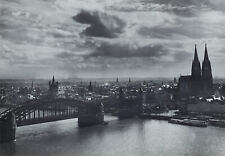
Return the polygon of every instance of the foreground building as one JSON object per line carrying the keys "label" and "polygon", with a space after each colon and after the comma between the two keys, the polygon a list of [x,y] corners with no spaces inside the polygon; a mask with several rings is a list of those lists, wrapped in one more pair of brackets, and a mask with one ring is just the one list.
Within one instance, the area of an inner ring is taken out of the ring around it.
{"label": "foreground building", "polygon": [[195,47],[194,58],[192,62],[191,75],[181,76],[180,75],[178,86],[178,95],[180,98],[194,96],[209,96],[212,94],[213,82],[212,72],[211,65],[208,54],[207,45],[205,45],[205,50],[204,59],[202,63],[202,69],[200,63],[200,62],[198,58],[197,48],[195,44]]}

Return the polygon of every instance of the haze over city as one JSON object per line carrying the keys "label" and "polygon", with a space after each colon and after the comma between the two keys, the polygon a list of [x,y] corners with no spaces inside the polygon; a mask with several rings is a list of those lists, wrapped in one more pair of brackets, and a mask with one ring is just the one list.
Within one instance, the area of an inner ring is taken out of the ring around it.
{"label": "haze over city", "polygon": [[39,0],[34,1],[26,0],[2,0],[0,7],[0,72],[1,78],[49,78],[54,74],[58,78],[87,77],[171,77],[188,74],[190,73],[190,67],[193,56],[194,48],[194,44],[197,44],[198,52],[200,60],[203,60],[204,48],[204,44],[207,43],[213,71],[214,77],[224,77],[225,73],[220,71],[224,70],[225,32],[225,2],[221,0],[182,0],[178,1],[170,0],[166,1],[160,0],[78,0],[45,0],[47,1]]}

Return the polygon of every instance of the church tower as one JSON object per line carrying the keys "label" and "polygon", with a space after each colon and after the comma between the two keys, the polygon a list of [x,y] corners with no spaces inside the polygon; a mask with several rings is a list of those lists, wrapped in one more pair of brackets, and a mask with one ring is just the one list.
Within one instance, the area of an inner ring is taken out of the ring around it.
{"label": "church tower", "polygon": [[200,93],[201,89],[201,84],[202,86],[201,79],[201,68],[200,63],[198,58],[197,47],[195,44],[194,60],[193,58],[192,65],[191,79],[192,83],[192,94],[194,95],[198,95]]}
{"label": "church tower", "polygon": [[193,80],[200,80],[201,78],[201,70],[200,63],[198,57],[197,48],[195,44],[195,48],[194,59],[192,62],[192,71],[191,75]]}
{"label": "church tower", "polygon": [[213,91],[213,81],[211,65],[208,54],[207,45],[205,45],[205,50],[204,59],[202,63],[202,70],[200,64],[198,57],[197,48],[195,44],[194,60],[193,58],[192,64],[191,75],[181,76],[180,76],[178,84],[178,97],[188,97],[192,96],[199,97],[199,96],[207,98],[208,97],[212,95]]}
{"label": "church tower", "polygon": [[49,91],[52,93],[57,94],[58,90],[58,87],[59,83],[57,82],[55,82],[54,74],[52,80],[53,81],[49,81]]}
{"label": "church tower", "polygon": [[202,84],[204,93],[206,93],[211,94],[212,90],[213,82],[212,74],[211,65],[208,55],[207,45],[205,43],[205,52],[204,59],[202,65]]}

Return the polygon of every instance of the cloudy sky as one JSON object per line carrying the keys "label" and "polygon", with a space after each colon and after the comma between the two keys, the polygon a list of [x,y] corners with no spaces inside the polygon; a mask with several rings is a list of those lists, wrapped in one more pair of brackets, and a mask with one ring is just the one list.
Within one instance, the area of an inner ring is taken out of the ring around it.
{"label": "cloudy sky", "polygon": [[55,74],[57,78],[81,77],[173,77],[190,73],[195,42],[197,44],[200,61],[202,61],[204,53],[204,44],[207,43],[213,71],[214,77],[225,77],[225,2],[222,0],[37,0],[33,1],[29,0],[0,0],[0,78],[48,78]]}

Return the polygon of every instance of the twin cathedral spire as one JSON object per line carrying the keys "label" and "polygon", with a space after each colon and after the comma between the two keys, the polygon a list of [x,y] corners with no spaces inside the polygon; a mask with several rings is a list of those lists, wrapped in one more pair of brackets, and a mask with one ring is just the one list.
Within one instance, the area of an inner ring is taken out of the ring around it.
{"label": "twin cathedral spire", "polygon": [[197,48],[196,44],[195,47],[194,58],[192,64],[192,70],[191,75],[192,81],[193,81],[196,88],[194,89],[197,90],[202,89],[204,92],[204,90],[207,91],[212,90],[213,81],[212,74],[211,64],[209,58],[208,53],[207,46],[205,43],[205,50],[204,59],[202,63],[202,69],[200,63],[200,62],[198,58]]}

